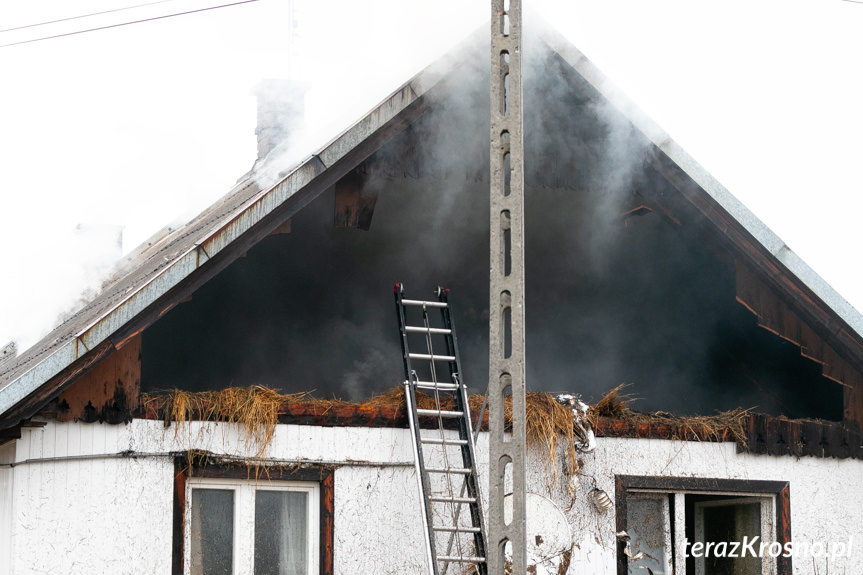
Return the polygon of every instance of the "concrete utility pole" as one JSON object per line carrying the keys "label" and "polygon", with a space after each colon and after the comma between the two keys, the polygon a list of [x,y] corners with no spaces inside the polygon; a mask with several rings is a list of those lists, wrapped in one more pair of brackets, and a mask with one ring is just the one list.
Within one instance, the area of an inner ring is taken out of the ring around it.
{"label": "concrete utility pole", "polygon": [[[491,31],[490,230],[490,361],[489,378],[490,416],[489,420],[490,462],[489,516],[487,549],[490,575],[504,575],[507,551],[511,552],[511,574],[523,575],[526,571],[525,480],[525,391],[523,203],[524,178],[523,169],[522,59],[522,12],[520,0],[492,0]],[[505,436],[505,396],[512,394],[512,436]],[[504,514],[504,498],[509,488],[512,494],[512,516],[507,524]]]}

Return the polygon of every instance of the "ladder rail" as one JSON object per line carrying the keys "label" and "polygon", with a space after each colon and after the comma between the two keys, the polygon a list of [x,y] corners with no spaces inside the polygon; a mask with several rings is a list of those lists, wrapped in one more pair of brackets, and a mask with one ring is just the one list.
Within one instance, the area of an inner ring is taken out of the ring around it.
{"label": "ladder rail", "polygon": [[[406,324],[405,309],[402,302],[403,288],[400,283],[395,285],[394,293],[400,330],[400,337],[406,378],[404,382],[410,432],[413,439],[412,444],[415,460],[415,469],[418,479],[418,485],[421,502],[425,497],[425,493],[429,492],[430,488],[428,476],[424,469],[424,459],[417,416],[414,412],[416,407],[415,387],[410,379],[417,380],[416,372],[412,368],[409,353],[409,345],[407,337],[407,331],[403,328]],[[430,507],[423,504],[422,523],[427,559],[432,567],[432,575],[438,575],[434,543],[433,520]]]}
{"label": "ladder rail", "polygon": [[[403,286],[396,283],[395,294],[405,372],[405,392],[408,418],[422,507],[423,530],[430,573],[434,575],[446,575],[450,564],[457,563],[467,564],[480,575],[488,574],[484,521],[475,454],[476,439],[471,420],[466,387],[460,377],[461,367],[454,324],[447,289],[437,288],[437,301],[408,300],[404,298]],[[423,326],[407,324],[407,307],[420,308]],[[434,407],[418,408],[417,389],[428,390]],[[424,339],[425,350],[412,350],[408,334]],[[431,326],[429,311],[440,309],[442,327]],[[446,551],[438,553],[436,533],[447,534]],[[422,426],[436,425],[435,434],[423,436],[420,427],[421,417],[425,422]],[[445,419],[454,422],[458,439],[446,433]],[[443,338],[445,350],[435,350],[433,336]],[[419,377],[413,363],[428,371],[429,377]],[[447,516],[445,525],[434,524],[439,513]],[[461,510],[467,506],[470,518],[461,519]],[[438,491],[433,492],[430,474],[437,476],[433,484]],[[432,455],[438,464],[426,464]],[[423,445],[435,447],[425,454]],[[449,461],[451,457],[460,459],[459,464]],[[444,396],[453,406],[443,401]],[[448,371],[449,379],[442,377]]]}
{"label": "ladder rail", "polygon": [[[428,509],[424,509],[422,515],[423,529],[427,558],[431,565],[436,565],[436,560],[434,547],[431,540],[434,536],[433,523]],[[428,486],[424,485],[427,476],[423,469],[420,443],[413,440],[412,445],[414,456],[415,468],[415,472],[419,478],[417,484],[421,500],[425,495],[425,490]],[[414,418],[408,417],[409,423],[409,427],[411,434],[418,438],[419,436],[419,430],[415,425]],[[405,380],[406,393],[406,397],[413,394],[410,381]]]}
{"label": "ladder rail", "polygon": [[[449,336],[445,338],[447,352],[447,356],[435,356],[433,349],[432,334],[428,316],[427,306],[423,305],[423,323],[426,330],[426,347],[429,352],[428,356],[420,356],[430,361],[432,379],[436,384],[433,390],[438,419],[438,426],[441,441],[445,442],[443,421],[443,417],[453,417],[462,419],[465,414],[464,408],[448,411],[442,409],[440,401],[440,390],[434,361],[438,360],[446,362],[457,393],[459,388],[458,382],[455,376],[459,369],[453,343],[454,331],[446,320],[449,316],[449,306],[446,300],[446,291],[439,287],[437,291],[442,319]],[[454,496],[452,468],[449,463],[447,449],[445,443],[442,450],[444,468],[446,472],[444,476],[451,498],[428,497],[428,503],[443,502],[448,503],[454,527],[458,525],[461,509],[461,503],[476,503],[477,499],[460,501]],[[451,532],[448,542],[445,556],[450,556],[451,549],[458,532]],[[448,572],[449,562],[444,561],[442,571],[443,575]],[[462,453],[463,465],[467,468],[473,469],[473,465],[469,465]],[[468,474],[462,484],[462,497],[464,494],[464,487],[470,475]]]}
{"label": "ladder rail", "polygon": [[[469,414],[469,406],[466,386],[460,381],[461,367],[454,322],[448,303],[449,290],[439,290],[439,300],[448,304],[441,311],[444,328],[450,331],[451,337],[446,339],[448,354],[454,357],[451,367],[451,379],[458,385],[456,407]],[[460,497],[465,495],[465,489],[476,501],[476,505],[470,508],[472,524],[480,526],[481,532],[474,534],[474,543],[477,555],[488,556],[485,544],[485,528],[478,482],[479,477],[475,474],[466,478],[462,485]],[[476,438],[473,433],[471,420],[469,416],[459,420],[459,434],[461,439],[468,443],[462,447],[462,456],[464,461],[470,461],[470,468],[476,469],[476,463],[474,459]],[[455,534],[454,532],[448,540],[446,555],[450,554]],[[454,521],[458,523],[458,514]]]}

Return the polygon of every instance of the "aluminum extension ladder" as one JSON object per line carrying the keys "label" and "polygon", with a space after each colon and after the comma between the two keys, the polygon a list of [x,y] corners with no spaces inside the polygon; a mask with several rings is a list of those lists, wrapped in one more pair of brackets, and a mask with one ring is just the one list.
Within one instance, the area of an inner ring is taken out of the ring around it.
{"label": "aluminum extension ladder", "polygon": [[[395,284],[395,294],[405,371],[405,389],[407,409],[423,511],[423,530],[425,537],[428,564],[432,575],[445,575],[452,564],[461,564],[460,569],[451,571],[459,574],[472,572],[487,575],[486,535],[480,497],[478,472],[476,467],[475,444],[465,385],[462,380],[456,335],[448,300],[448,290],[439,287],[436,291],[437,302],[403,299],[403,284]],[[424,393],[429,397],[425,408],[418,408],[417,399]],[[440,320],[433,321],[431,311],[440,311]]]}

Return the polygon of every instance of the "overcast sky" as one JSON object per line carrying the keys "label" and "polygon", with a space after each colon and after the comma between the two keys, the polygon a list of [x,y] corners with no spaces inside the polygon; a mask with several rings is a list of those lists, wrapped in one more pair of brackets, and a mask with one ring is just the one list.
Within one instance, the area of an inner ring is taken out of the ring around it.
{"label": "overcast sky", "polygon": [[[113,254],[108,241],[74,232],[78,225],[122,226],[127,253],[166,224],[183,222],[223,194],[251,168],[256,156],[254,86],[260,79],[292,77],[308,85],[306,122],[319,141],[372,107],[406,79],[484,22],[490,9],[488,1],[444,0],[434,2],[380,1],[266,0],[35,42],[19,42],[228,4],[231,0],[6,0],[0,6],[0,241],[3,262],[0,286],[0,345],[16,337],[25,348],[56,323],[56,318],[95,278],[100,263]],[[858,253],[861,247],[859,216],[863,203],[863,3],[840,0],[579,0],[564,2],[527,1],[553,23],[706,168],[858,309],[863,309],[863,280]],[[8,29],[137,5],[147,6],[15,30]]]}

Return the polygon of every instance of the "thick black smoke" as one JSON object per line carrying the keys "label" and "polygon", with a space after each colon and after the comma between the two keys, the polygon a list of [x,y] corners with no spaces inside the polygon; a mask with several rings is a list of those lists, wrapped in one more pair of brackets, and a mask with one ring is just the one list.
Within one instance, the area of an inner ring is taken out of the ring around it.
{"label": "thick black smoke", "polygon": [[[525,76],[527,381],[530,389],[579,392],[593,401],[619,383],[633,383],[631,391],[643,398],[635,407],[693,413],[756,405],[765,412],[841,418],[841,393],[822,380],[818,366],[801,358],[797,348],[756,327],[754,317],[735,301],[734,272],[727,255],[698,239],[712,233],[688,212],[677,191],[643,162],[649,143],[558,57],[529,45],[533,53]],[[488,374],[489,228],[488,197],[488,76],[485,51],[474,55],[450,81],[448,92],[427,114],[360,168],[368,174],[367,191],[379,194],[370,231],[333,227],[334,192],[325,193],[292,219],[292,233],[267,238],[144,333],[143,385],[150,389],[177,387],[194,390],[255,384],[357,400],[391,388],[404,380],[392,291],[395,283],[403,282],[411,299],[427,299],[438,284],[451,289],[465,380],[474,393],[484,391]],[[650,197],[674,208],[672,215],[638,208]],[[817,397],[798,397],[798,391],[814,384],[826,390]]]}

